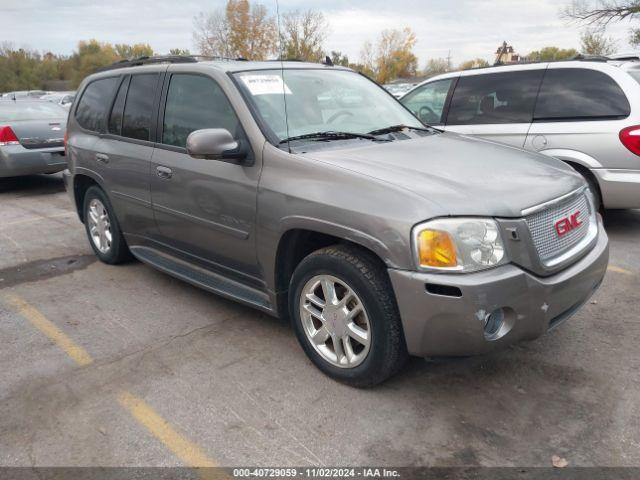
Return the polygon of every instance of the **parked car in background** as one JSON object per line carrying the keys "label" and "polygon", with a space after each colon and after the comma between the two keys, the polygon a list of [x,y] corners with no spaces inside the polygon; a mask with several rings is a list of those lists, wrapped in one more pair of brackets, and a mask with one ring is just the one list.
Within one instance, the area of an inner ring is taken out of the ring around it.
{"label": "parked car in background", "polygon": [[382,86],[395,97],[399,98],[406,93],[412,89],[416,85],[411,83],[396,83],[392,84],[386,84]]}
{"label": "parked car in background", "polygon": [[71,107],[75,98],[75,92],[54,92],[42,96],[39,99],[55,103],[67,109]]}
{"label": "parked car in background", "polygon": [[588,187],[580,174],[556,159],[426,127],[375,83],[347,68],[296,62],[198,61],[187,56],[179,61],[154,58],[118,65],[84,79],[68,123],[69,168],[63,178],[95,254],[106,264],[121,263],[131,255],[171,275],[274,315],[290,318],[304,351],[321,371],[346,383],[361,386],[376,384],[399,370],[408,354],[419,356],[469,355],[485,352],[539,336],[574,314],[599,286],[608,265],[608,240]]}
{"label": "parked car in background", "polygon": [[30,90],[28,91],[14,91],[5,93],[2,95],[3,99],[17,100],[18,99],[38,99],[44,95],[51,93],[41,90]]}
{"label": "parked car in background", "polygon": [[427,80],[399,99],[426,124],[437,126],[445,130],[488,139],[561,159],[573,167],[585,177],[603,208],[640,208],[640,61],[563,61],[561,62],[513,65],[447,73]]}
{"label": "parked car in background", "polygon": [[0,101],[0,177],[10,177],[42,173],[56,173],[66,168],[66,158],[64,148],[64,138],[68,113],[66,109],[53,103],[38,100]]}

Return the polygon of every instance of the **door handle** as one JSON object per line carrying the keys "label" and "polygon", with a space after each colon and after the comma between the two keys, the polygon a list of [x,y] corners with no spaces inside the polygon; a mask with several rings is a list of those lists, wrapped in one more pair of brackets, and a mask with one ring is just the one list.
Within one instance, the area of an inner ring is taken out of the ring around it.
{"label": "door handle", "polygon": [[96,153],[95,155],[95,159],[100,162],[104,163],[108,163],[109,161],[109,156],[105,154],[101,153]]}
{"label": "door handle", "polygon": [[173,173],[171,169],[167,167],[161,166],[157,166],[156,168],[156,172],[157,176],[163,179],[169,179],[171,178]]}

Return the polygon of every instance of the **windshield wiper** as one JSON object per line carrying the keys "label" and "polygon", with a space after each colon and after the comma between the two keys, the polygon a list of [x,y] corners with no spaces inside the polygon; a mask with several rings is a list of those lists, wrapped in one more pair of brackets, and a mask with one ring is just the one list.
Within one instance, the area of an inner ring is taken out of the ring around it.
{"label": "windshield wiper", "polygon": [[326,131],[322,132],[317,132],[301,135],[289,137],[279,142],[279,145],[293,141],[310,139],[311,140],[332,140],[351,139],[360,138],[375,141],[386,141],[378,138],[371,134],[362,134],[349,132],[331,131]]}
{"label": "windshield wiper", "polygon": [[378,129],[368,132],[369,135],[379,135],[391,133],[399,132],[406,129],[422,131],[428,132],[432,132],[434,130],[430,128],[415,127],[402,124],[394,125],[387,127]]}

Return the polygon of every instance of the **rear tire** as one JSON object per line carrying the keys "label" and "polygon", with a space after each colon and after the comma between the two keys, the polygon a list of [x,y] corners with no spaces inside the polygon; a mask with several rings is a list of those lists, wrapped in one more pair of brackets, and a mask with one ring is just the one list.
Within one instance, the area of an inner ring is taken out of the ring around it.
{"label": "rear tire", "polygon": [[132,256],[127,245],[110,202],[103,190],[97,186],[92,186],[87,191],[84,197],[83,208],[84,222],[89,242],[96,256],[103,262],[109,264],[119,264],[131,260]]}
{"label": "rear tire", "polygon": [[381,383],[399,370],[408,358],[404,335],[393,289],[384,265],[370,252],[353,246],[337,245],[318,250],[304,258],[297,267],[290,282],[289,297],[290,313],[296,334],[303,349],[312,362],[327,375],[341,382],[358,387],[368,387]]}

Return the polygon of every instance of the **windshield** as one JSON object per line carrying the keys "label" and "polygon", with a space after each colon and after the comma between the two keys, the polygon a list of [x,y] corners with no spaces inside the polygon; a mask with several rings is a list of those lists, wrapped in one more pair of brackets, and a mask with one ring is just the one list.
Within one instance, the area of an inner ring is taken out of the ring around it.
{"label": "windshield", "polygon": [[235,74],[263,121],[280,141],[293,137],[327,131],[363,134],[395,125],[404,125],[423,129],[424,125],[392,97],[374,83],[362,76],[351,71],[319,69],[289,69],[287,70],[267,70],[244,72]]}
{"label": "windshield", "polygon": [[64,108],[52,103],[44,101],[40,102],[8,101],[0,102],[0,121],[12,121],[41,120],[56,119],[61,119],[66,117],[68,113]]}

